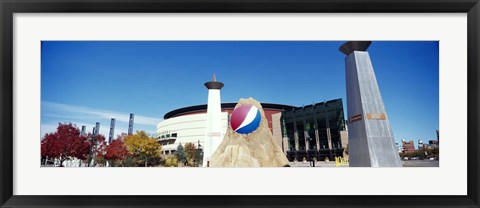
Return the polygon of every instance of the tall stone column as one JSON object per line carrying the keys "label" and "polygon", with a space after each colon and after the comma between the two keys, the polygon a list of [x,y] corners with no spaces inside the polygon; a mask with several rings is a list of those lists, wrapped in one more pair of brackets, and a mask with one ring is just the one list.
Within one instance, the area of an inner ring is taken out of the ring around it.
{"label": "tall stone column", "polygon": [[209,163],[213,154],[220,144],[223,138],[222,132],[221,113],[221,107],[220,90],[223,88],[224,84],[216,81],[215,74],[212,81],[204,84],[208,91],[207,117],[206,121],[205,144],[203,150],[204,150],[203,163],[203,167],[208,167]]}
{"label": "tall stone column", "polygon": [[385,109],[369,54],[366,50],[370,45],[371,41],[348,41],[340,47],[340,51],[346,55],[346,74],[347,96],[347,102],[349,129],[348,131],[349,139],[349,162],[351,167],[402,167],[399,155],[395,148],[395,142],[392,130]]}
{"label": "tall stone column", "polygon": [[111,122],[110,129],[109,133],[108,144],[111,144],[114,136],[115,123],[116,119],[115,118],[111,118]]}
{"label": "tall stone column", "polygon": [[128,135],[132,135],[133,133],[134,118],[134,114],[132,113],[130,113],[129,121],[128,134]]}

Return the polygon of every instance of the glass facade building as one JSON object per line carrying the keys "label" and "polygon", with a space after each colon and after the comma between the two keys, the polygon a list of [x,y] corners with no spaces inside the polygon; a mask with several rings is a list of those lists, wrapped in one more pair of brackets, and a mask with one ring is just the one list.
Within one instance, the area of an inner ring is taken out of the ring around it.
{"label": "glass facade building", "polygon": [[291,161],[295,160],[302,161],[304,158],[310,161],[314,159],[323,160],[328,157],[331,161],[337,156],[342,156],[345,148],[340,136],[340,132],[346,130],[342,98],[300,107],[295,107],[291,109],[286,109],[282,113],[281,117],[283,137],[285,141],[287,158]]}

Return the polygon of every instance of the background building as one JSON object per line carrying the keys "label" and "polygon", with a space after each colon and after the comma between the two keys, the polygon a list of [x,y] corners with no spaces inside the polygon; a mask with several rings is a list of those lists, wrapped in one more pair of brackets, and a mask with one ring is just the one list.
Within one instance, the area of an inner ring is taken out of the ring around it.
{"label": "background building", "polygon": [[427,145],[422,141],[424,140],[419,139],[418,142],[417,149],[423,149],[427,147],[429,145]]}
{"label": "background building", "polygon": [[322,160],[327,157],[332,160],[337,156],[343,156],[348,143],[348,134],[346,131],[342,99],[337,99],[301,107],[296,107],[285,110],[281,114],[281,122],[283,139],[287,141],[282,143],[287,154],[287,158],[291,161],[296,160],[303,160],[303,158],[310,160],[317,157],[317,160]]}
{"label": "background building", "polygon": [[429,143],[428,148],[433,148],[431,149],[435,148],[439,148],[439,140],[429,140]]}
{"label": "background building", "polygon": [[407,142],[404,140],[402,140],[402,144],[403,152],[406,153],[415,152],[415,150],[414,141],[410,140],[412,141]]}

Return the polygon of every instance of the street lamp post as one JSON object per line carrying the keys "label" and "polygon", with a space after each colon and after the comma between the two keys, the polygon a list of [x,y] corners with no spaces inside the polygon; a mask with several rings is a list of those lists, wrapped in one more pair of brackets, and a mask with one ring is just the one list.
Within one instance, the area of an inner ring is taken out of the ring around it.
{"label": "street lamp post", "polygon": [[[203,151],[202,147],[203,148],[200,144],[200,142],[201,141],[197,140],[197,151],[196,156],[198,156],[197,159],[199,159],[198,161],[198,165],[200,165],[200,157],[201,158],[203,158]],[[195,164],[195,159],[194,162]]]}
{"label": "street lamp post", "polygon": [[306,139],[307,141],[305,145],[307,147],[305,148],[307,155],[307,160],[311,161],[309,154],[310,144],[310,143],[312,139],[307,132]]}

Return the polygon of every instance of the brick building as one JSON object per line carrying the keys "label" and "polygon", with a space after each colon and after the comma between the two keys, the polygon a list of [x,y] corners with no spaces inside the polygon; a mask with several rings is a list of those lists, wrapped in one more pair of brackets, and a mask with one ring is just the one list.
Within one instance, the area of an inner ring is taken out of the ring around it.
{"label": "brick building", "polygon": [[414,152],[415,150],[414,141],[410,140],[412,141],[407,142],[404,140],[402,140],[402,144],[403,152],[406,153]]}

